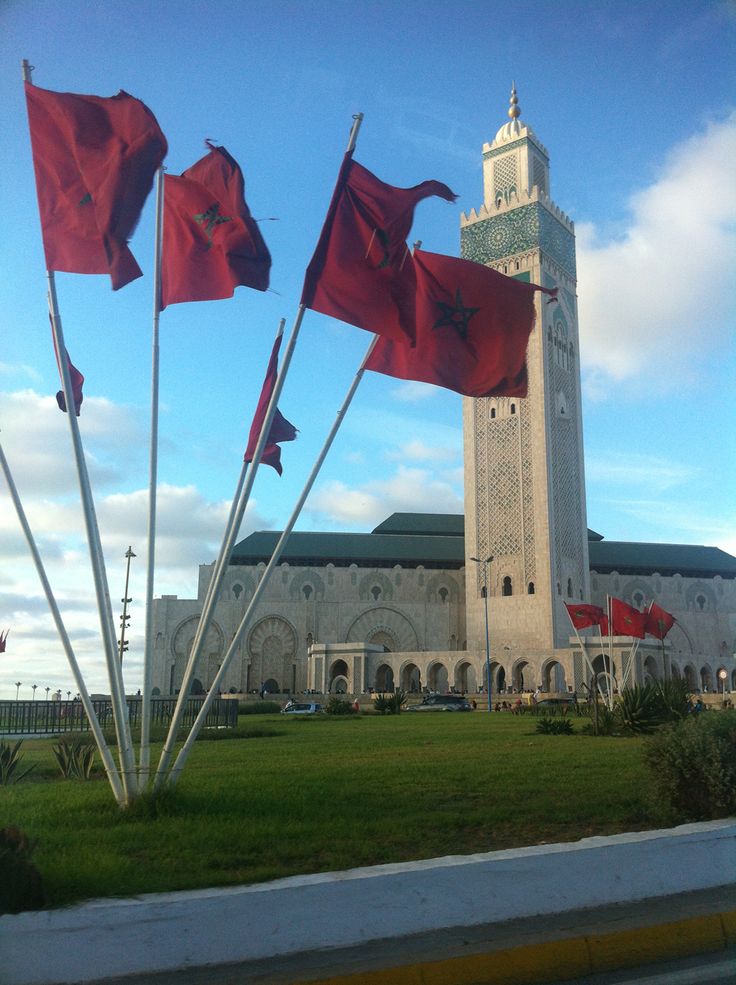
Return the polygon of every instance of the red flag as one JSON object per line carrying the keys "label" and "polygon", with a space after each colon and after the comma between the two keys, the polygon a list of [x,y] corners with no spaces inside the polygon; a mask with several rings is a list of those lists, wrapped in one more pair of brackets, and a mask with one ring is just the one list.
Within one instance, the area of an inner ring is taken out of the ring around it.
{"label": "red flag", "polygon": [[9,633],[9,629],[0,634],[0,653],[6,652],[6,646],[7,638]]}
{"label": "red flag", "polygon": [[669,613],[652,601],[648,612],[645,615],[645,629],[646,633],[659,639],[663,640],[666,636],[677,620]]}
{"label": "red flag", "polygon": [[641,638],[645,637],[645,628],[646,614],[641,612],[619,599],[612,597],[610,601],[611,623],[612,635],[620,635]]}
{"label": "red flag", "polygon": [[231,298],[237,286],[247,286],[263,291],[268,289],[271,256],[245,201],[243,174],[238,164],[223,147],[214,147],[208,141],[209,153],[179,176],[165,175],[163,256],[162,261],[162,309],[173,303]]}
{"label": "red flag", "polygon": [[416,334],[414,347],[380,337],[366,364],[368,369],[394,377],[432,383],[472,397],[499,395],[524,397],[527,393],[526,348],[535,318],[534,291],[541,291],[554,296],[557,290],[519,281],[474,262],[416,250],[413,257],[413,266],[416,272]]}
{"label": "red flag", "polygon": [[568,612],[571,622],[576,629],[581,629],[596,625],[600,625],[605,618],[604,610],[600,607],[594,605],[581,603],[573,604],[564,603]]}
{"label": "red flag", "polygon": [[142,274],[126,242],[134,231],[156,171],[167,153],[167,142],[153,114],[143,103],[123,91],[110,98],[48,91],[25,83],[37,191],[47,269],[87,274],[110,273],[113,289],[119,289]]}
{"label": "red flag", "polygon": [[[280,334],[274,344],[256,411],[251,427],[244,459],[245,463],[252,461],[269,404],[277,379],[278,356],[282,338]],[[281,450],[277,442],[296,440],[297,430],[277,409],[273,418],[267,441],[260,462],[270,465],[281,475],[282,469],[280,458]]]}
{"label": "red flag", "polygon": [[411,188],[396,188],[385,183],[352,159],[350,152],[345,157],[318,244],[306,273],[301,302],[307,307],[394,340],[414,340],[414,276],[406,244],[413,220],[414,209],[422,199],[435,195],[453,202],[457,196],[445,185],[436,181],[426,181]]}
{"label": "red flag", "polygon": [[[82,390],[85,378],[72,363],[67,349],[65,349],[66,357],[72,384],[72,392],[76,416],[80,416],[80,411],[83,400],[83,394]],[[56,338],[53,332],[53,322],[52,324],[52,336],[57,365],[63,387],[63,377],[59,354],[56,344]],[[66,402],[63,389],[56,393],[56,399],[59,407],[63,412],[67,412]],[[51,314],[48,319],[51,321]]]}
{"label": "red flag", "polygon": [[608,616],[604,614],[599,625],[600,633],[601,636],[609,636],[609,623]]}

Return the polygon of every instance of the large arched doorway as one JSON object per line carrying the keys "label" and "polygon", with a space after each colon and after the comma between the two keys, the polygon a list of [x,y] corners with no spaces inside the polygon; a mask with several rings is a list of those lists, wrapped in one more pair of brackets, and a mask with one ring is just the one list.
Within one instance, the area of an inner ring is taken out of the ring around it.
{"label": "large arched doorway", "polygon": [[419,693],[421,690],[421,677],[419,669],[414,663],[409,663],[402,669],[401,676],[401,689],[409,693]]}
{"label": "large arched doorway", "polygon": [[543,667],[542,684],[542,690],[546,692],[566,692],[567,688],[566,677],[564,667],[557,661],[550,661]]}
{"label": "large arched doorway", "polygon": [[712,670],[708,664],[701,666],[700,673],[701,688],[704,693],[714,692],[714,683]]}
{"label": "large arched doorway", "polygon": [[343,660],[336,660],[331,666],[330,670],[329,693],[347,693],[349,686],[349,673],[347,663]]}
{"label": "large arched doorway", "polygon": [[427,677],[430,690],[443,694],[447,693],[449,686],[448,672],[444,664],[437,662],[430,666]]}
{"label": "large arched doorway", "polygon": [[512,686],[516,692],[522,692],[527,688],[531,687],[531,680],[527,681],[524,676],[529,677],[529,664],[526,660],[521,660],[516,663],[512,669]]}
{"label": "large arched doorway", "polygon": [[616,664],[611,662],[610,657],[606,654],[598,654],[592,662],[594,673],[599,691],[606,696],[611,695],[616,688]]}
{"label": "large arched doorway", "polygon": [[394,674],[393,669],[387,664],[382,664],[376,669],[375,684],[375,690],[380,693],[394,692]]}
{"label": "large arched doorway", "polygon": [[699,689],[698,676],[695,667],[691,664],[687,664],[684,669],[684,675],[689,691],[694,692]]}
{"label": "large arched doorway", "polygon": [[462,693],[477,692],[477,678],[475,669],[471,663],[465,661],[457,666],[455,672],[455,688]]}

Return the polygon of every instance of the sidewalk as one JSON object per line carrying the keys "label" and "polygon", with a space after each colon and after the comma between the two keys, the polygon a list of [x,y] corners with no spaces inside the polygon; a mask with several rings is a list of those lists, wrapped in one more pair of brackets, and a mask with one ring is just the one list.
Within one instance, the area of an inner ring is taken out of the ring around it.
{"label": "sidewalk", "polygon": [[736,949],[736,884],[631,904],[623,904],[414,935],[400,939],[395,938],[342,949],[312,951],[280,958],[105,981],[105,985],[208,985],[416,985],[528,985],[581,976],[728,948]]}

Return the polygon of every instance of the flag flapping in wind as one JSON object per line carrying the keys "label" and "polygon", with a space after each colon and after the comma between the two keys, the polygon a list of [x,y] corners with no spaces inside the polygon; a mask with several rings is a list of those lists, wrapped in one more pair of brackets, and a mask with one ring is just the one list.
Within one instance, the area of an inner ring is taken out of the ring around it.
{"label": "flag flapping in wind", "polygon": [[[80,411],[83,400],[83,386],[85,379],[81,372],[73,365],[69,356],[68,350],[65,349],[65,353],[72,386],[72,394],[76,416],[80,417]],[[62,389],[56,393],[56,400],[59,407],[63,412],[67,412],[66,402],[63,390],[63,375],[59,352],[56,343],[56,338],[53,331],[53,323],[49,314],[49,319],[52,325],[52,338],[54,345],[54,350],[60,378],[62,382]]]}
{"label": "flag flapping in wind", "polygon": [[271,256],[256,222],[252,217],[245,199],[243,174],[238,164],[223,147],[215,147],[208,142],[209,152],[180,176],[164,175],[164,220],[162,262],[162,289],[161,308],[174,303],[231,298],[237,285],[264,291],[268,289]]}
{"label": "flag flapping in wind", "polygon": [[472,261],[417,250],[407,261],[415,271],[415,345],[411,346],[380,337],[365,367],[388,376],[434,384],[471,397],[504,395],[522,397],[527,395],[526,349],[535,319],[534,293],[540,290],[555,297],[557,290],[519,281]]}
{"label": "flag flapping in wind", "polygon": [[[278,357],[283,336],[279,335],[274,344],[251,428],[244,458],[245,463],[252,461],[271,397],[277,381],[278,373]],[[281,463],[279,442],[296,440],[297,430],[280,412],[277,408],[273,417],[267,441],[260,462],[270,465],[281,475],[283,471]]]}
{"label": "flag flapping in wind", "polygon": [[612,635],[620,635],[641,638],[645,637],[645,630],[646,614],[638,610],[619,599],[612,597],[610,601],[610,610],[611,614],[610,621]]}
{"label": "flag flapping in wind", "polygon": [[581,603],[564,603],[568,612],[570,620],[576,629],[581,629],[593,626],[600,626],[602,622],[606,617],[604,611],[601,607],[589,604]]}
{"label": "flag flapping in wind", "polygon": [[415,206],[426,197],[437,196],[451,202],[457,197],[447,186],[437,181],[426,181],[411,188],[398,188],[385,183],[352,159],[350,152],[345,157],[317,247],[307,270],[301,301],[306,307],[391,339],[414,342],[414,275],[406,242],[412,225]]}
{"label": "flag flapping in wind", "polygon": [[167,153],[167,142],[153,114],[143,102],[122,91],[112,98],[50,91],[25,83],[36,184],[47,270],[88,274],[109,273],[115,291],[141,275],[141,270],[128,246],[156,172]]}
{"label": "flag flapping in wind", "polygon": [[647,634],[653,636],[658,639],[663,640],[674,625],[676,621],[675,617],[652,601],[650,608],[645,614],[645,630]]}

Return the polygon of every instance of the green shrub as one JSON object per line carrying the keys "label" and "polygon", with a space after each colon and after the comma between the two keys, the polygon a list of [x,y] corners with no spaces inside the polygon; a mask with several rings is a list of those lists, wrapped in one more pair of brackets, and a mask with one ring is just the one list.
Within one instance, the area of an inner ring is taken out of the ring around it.
{"label": "green shrub", "polygon": [[651,772],[653,785],[659,804],[677,820],[705,820],[728,816],[736,812],[736,711],[728,710],[712,714],[692,717],[665,728],[649,739],[644,749],[644,760]]}
{"label": "green shrub", "polygon": [[660,689],[657,685],[648,683],[643,686],[637,685],[622,690],[617,705],[617,712],[622,728],[635,734],[642,734],[652,732],[666,721]]}
{"label": "green shrub", "polygon": [[355,714],[355,710],[351,702],[336,695],[330,697],[324,710],[327,715],[340,716],[345,716]]}
{"label": "green shrub", "polygon": [[74,778],[89,781],[94,763],[96,748],[89,740],[83,739],[74,740],[61,740],[52,746],[52,751],[63,777],[67,779]]}
{"label": "green shrub", "polygon": [[535,731],[540,734],[553,734],[557,735],[564,734],[573,734],[573,725],[571,721],[564,717],[543,717],[537,722]]}
{"label": "green shrub", "polygon": [[8,785],[18,782],[30,773],[35,764],[30,766],[22,772],[19,772],[22,755],[20,751],[22,746],[22,740],[18,740],[14,745],[4,742],[0,742],[0,785]]}
{"label": "green shrub", "polygon": [[671,678],[657,684],[660,698],[661,708],[664,720],[668,722],[675,722],[685,719],[690,712],[691,693],[686,680],[682,678]]}
{"label": "green shrub", "polygon": [[590,706],[589,714],[591,719],[581,730],[584,734],[590,734],[602,736],[611,736],[616,734],[620,729],[620,716],[617,710],[612,711],[606,706],[599,703],[597,710],[597,719],[593,705]]}
{"label": "green shrub", "polygon": [[281,707],[280,702],[263,700],[262,701],[242,702],[238,703],[238,715],[244,715],[272,714],[281,712]]}
{"label": "green shrub", "polygon": [[43,908],[45,901],[41,877],[31,858],[35,845],[31,842],[24,833],[14,826],[0,829],[0,914],[17,913],[27,910]]}

